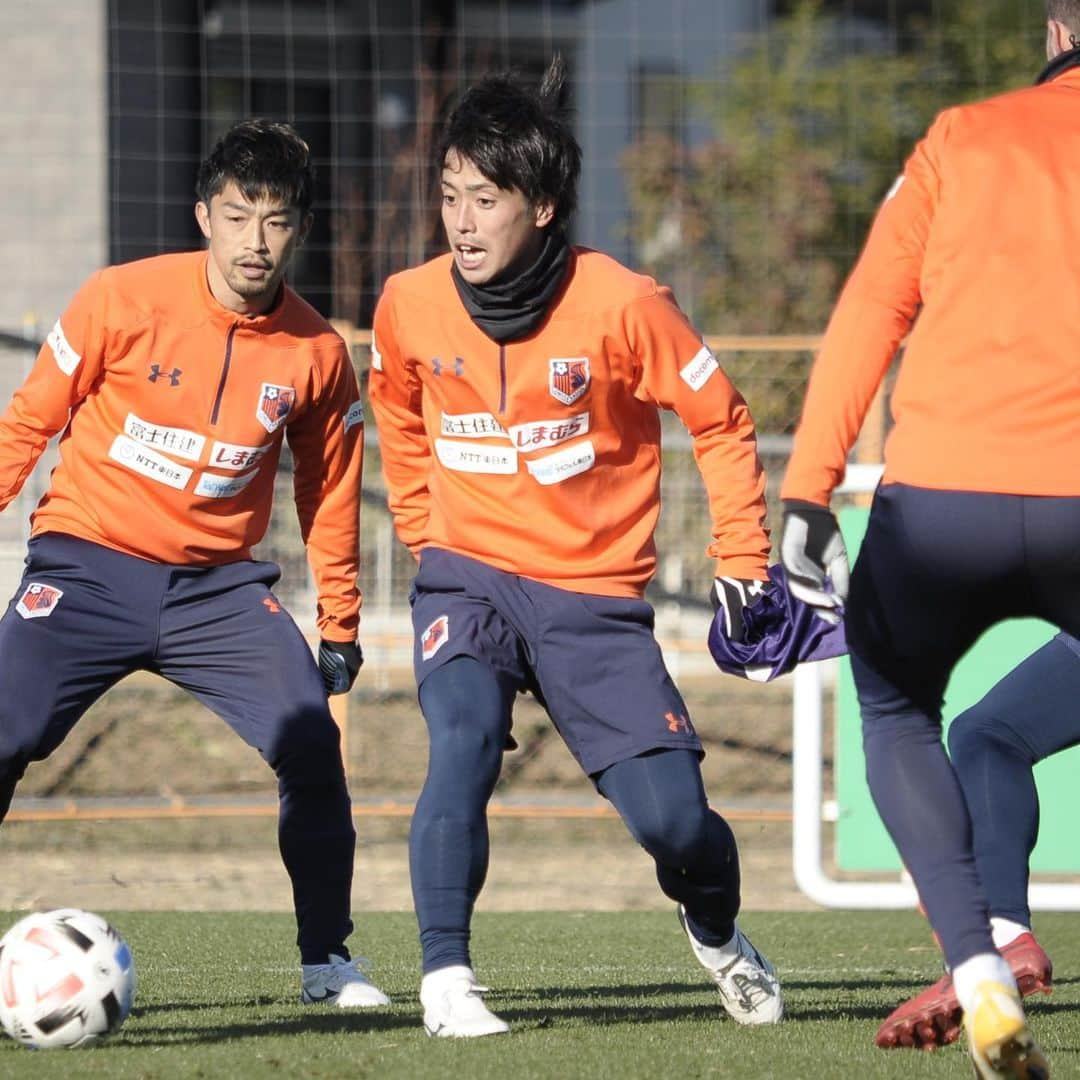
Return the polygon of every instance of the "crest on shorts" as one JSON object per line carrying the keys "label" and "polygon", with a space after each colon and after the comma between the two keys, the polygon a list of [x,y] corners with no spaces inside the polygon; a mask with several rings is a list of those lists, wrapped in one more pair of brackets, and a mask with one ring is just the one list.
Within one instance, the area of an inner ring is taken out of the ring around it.
{"label": "crest on shorts", "polygon": [[294,388],[280,385],[263,383],[259,402],[255,415],[268,432],[274,432],[287,418],[295,402],[296,392]]}
{"label": "crest on shorts", "polygon": [[421,638],[421,650],[423,660],[430,660],[435,654],[449,639],[449,624],[448,615],[442,614],[423,631]]}
{"label": "crest on shorts", "polygon": [[38,583],[29,583],[16,604],[16,610],[25,619],[45,617],[52,613],[63,594],[62,590],[56,588],[49,585]]}
{"label": "crest on shorts", "polygon": [[587,390],[590,381],[589,358],[550,358],[549,363],[549,390],[552,396],[564,404],[569,405],[578,400]]}

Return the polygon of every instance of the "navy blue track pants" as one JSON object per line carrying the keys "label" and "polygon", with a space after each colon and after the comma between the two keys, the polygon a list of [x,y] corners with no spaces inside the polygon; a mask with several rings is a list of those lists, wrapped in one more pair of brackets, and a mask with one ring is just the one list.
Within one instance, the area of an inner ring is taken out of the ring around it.
{"label": "navy blue track pants", "polygon": [[298,628],[270,591],[280,574],[275,564],[248,560],[214,567],[174,566],[145,561],[71,536],[51,533],[31,539],[22,583],[0,622],[0,818],[7,813],[15,787],[30,761],[44,759],[59,745],[86,710],[122,677],[139,670],[155,672],[193,695],[225,721],[247,743],[257,749],[277,775],[280,801],[279,846],[292,883],[302,960],[309,963],[325,962],[330,951],[345,955],[345,940],[351,932],[350,901],[355,835],[340,748],[340,734],[329,711],[325,689],[310,649]]}
{"label": "navy blue track pants", "polygon": [[878,489],[854,572],[844,620],[862,716],[868,782],[876,805],[912,877],[951,968],[976,954],[992,950],[987,903],[973,857],[971,824],[962,790],[941,740],[941,711],[946,683],[957,661],[987,628],[1009,617],[1038,616],[1076,635],[1080,627],[1080,498],[1033,497],[931,490],[890,483]]}

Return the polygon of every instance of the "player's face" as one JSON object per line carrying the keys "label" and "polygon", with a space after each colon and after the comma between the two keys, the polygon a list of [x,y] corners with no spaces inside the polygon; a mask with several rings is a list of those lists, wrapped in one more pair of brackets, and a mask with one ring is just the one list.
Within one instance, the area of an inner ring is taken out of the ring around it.
{"label": "player's face", "polygon": [[241,314],[253,315],[263,313],[274,303],[281,280],[295,250],[304,240],[311,225],[311,216],[274,198],[261,197],[253,202],[244,197],[235,182],[229,181],[220,193],[212,196],[208,205],[200,201],[195,210],[200,229],[209,242],[208,281],[212,293],[224,307]]}
{"label": "player's face", "polygon": [[455,263],[462,277],[471,284],[483,286],[508,270],[512,274],[524,269],[537,258],[543,243],[543,230],[553,219],[553,204],[531,205],[521,191],[502,189],[486,178],[469,159],[451,151],[447,155],[442,173],[442,219]]}

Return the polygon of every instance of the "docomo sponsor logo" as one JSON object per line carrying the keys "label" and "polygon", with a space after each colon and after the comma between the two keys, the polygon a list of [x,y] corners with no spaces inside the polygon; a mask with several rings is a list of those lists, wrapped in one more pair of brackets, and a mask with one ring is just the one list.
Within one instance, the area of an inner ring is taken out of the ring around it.
{"label": "docomo sponsor logo", "polygon": [[715,372],[719,370],[719,365],[710,349],[705,345],[700,350],[687,365],[680,370],[680,377],[696,392],[702,387]]}
{"label": "docomo sponsor logo", "polygon": [[47,338],[47,342],[59,367],[65,374],[70,376],[74,372],[81,360],[81,355],[76,352],[67,340],[59,320],[57,320]]}
{"label": "docomo sponsor logo", "polygon": [[237,471],[250,467],[260,461],[271,449],[270,445],[255,447],[214,441],[207,464],[213,467]]}
{"label": "docomo sponsor logo", "polygon": [[593,442],[589,440],[538,459],[527,460],[526,465],[530,473],[541,485],[553,485],[591,469],[595,463],[596,457]]}
{"label": "docomo sponsor logo", "polygon": [[117,435],[110,448],[108,456],[127,468],[158,482],[179,490],[185,488],[193,473],[192,469],[178,465],[162,455],[125,435]]}
{"label": "docomo sponsor logo", "polygon": [[479,443],[458,442],[442,438],[434,440],[438,460],[447,468],[455,471],[504,475],[510,475],[517,472],[517,452],[511,448],[506,448]]}
{"label": "docomo sponsor logo", "polygon": [[349,407],[344,417],[344,424],[345,432],[348,433],[353,427],[364,424],[363,403],[358,400]]}
{"label": "docomo sponsor logo", "polygon": [[126,418],[124,428],[126,434],[143,445],[152,446],[184,459],[195,461],[200,457],[205,443],[205,437],[193,431],[159,425],[143,420],[130,412]]}
{"label": "docomo sponsor logo", "polygon": [[230,498],[246,488],[257,473],[257,469],[249,473],[233,477],[224,477],[209,473],[201,473],[194,490],[194,495],[215,499]]}

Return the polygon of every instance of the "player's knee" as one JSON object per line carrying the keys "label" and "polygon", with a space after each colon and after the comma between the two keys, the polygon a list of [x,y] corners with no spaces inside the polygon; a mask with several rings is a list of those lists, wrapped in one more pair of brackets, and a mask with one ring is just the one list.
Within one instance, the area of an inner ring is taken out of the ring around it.
{"label": "player's knee", "polygon": [[279,776],[283,773],[309,773],[314,776],[326,777],[340,767],[341,755],[340,731],[327,710],[301,710],[283,716],[270,733],[265,746],[261,748],[263,756]]}
{"label": "player's knee", "polygon": [[445,723],[430,729],[429,759],[432,768],[473,770],[498,766],[506,736],[497,732],[491,727],[468,723],[463,717],[459,722]]}
{"label": "player's knee", "polygon": [[41,738],[37,732],[0,725],[0,779],[14,773],[17,779],[21,777],[29,761],[42,759],[46,754],[41,751]]}
{"label": "player's knee", "polygon": [[865,752],[869,754],[883,747],[885,753],[891,753],[896,743],[941,745],[941,723],[936,717],[909,705],[903,708],[891,709],[881,709],[861,704],[861,725]]}
{"label": "player's knee", "polygon": [[664,806],[651,808],[650,813],[637,815],[631,824],[631,830],[642,847],[657,861],[664,864],[682,866],[696,862],[707,845],[709,836],[709,821],[707,807],[696,803],[688,804],[679,802]]}
{"label": "player's knee", "polygon": [[950,757],[956,767],[962,769],[965,765],[984,758],[989,754],[996,756],[1004,754],[1033,764],[1038,756],[1010,725],[993,713],[981,710],[976,706],[961,714],[950,725],[947,736],[947,744]]}

